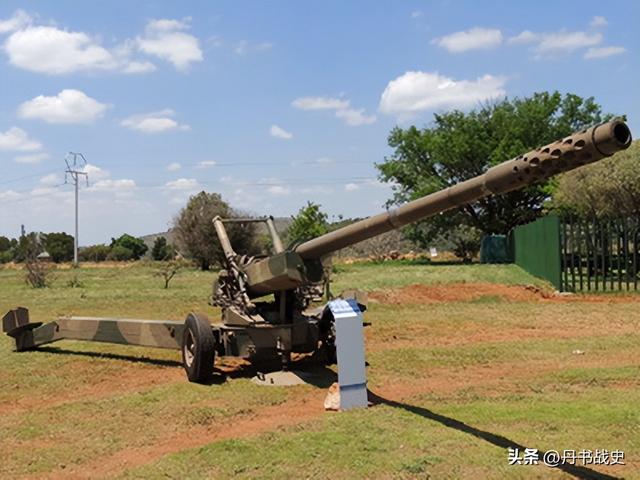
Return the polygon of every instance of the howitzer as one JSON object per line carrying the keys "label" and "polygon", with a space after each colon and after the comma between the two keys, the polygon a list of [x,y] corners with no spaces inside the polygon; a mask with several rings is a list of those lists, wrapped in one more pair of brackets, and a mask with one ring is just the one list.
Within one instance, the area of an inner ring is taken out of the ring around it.
{"label": "howitzer", "polygon": [[[63,317],[49,324],[30,323],[27,312],[19,309],[10,311],[3,320],[3,330],[16,339],[17,350],[28,349],[63,338],[72,338],[173,348],[181,348],[184,366],[190,381],[201,382],[212,376],[214,355],[237,356],[254,360],[279,359],[286,369],[292,353],[318,354],[327,363],[335,363],[335,334],[333,314],[327,306],[314,307],[315,302],[321,300],[326,276],[325,260],[332,253],[350,245],[492,195],[500,195],[599,160],[629,147],[632,135],[624,121],[614,120],[581,131],[488,169],[484,174],[289,248],[285,249],[271,217],[256,219],[212,219],[224,254],[224,265],[214,285],[210,303],[222,308],[221,322],[212,324],[203,315],[189,314],[185,323],[172,321]],[[270,256],[248,256],[234,251],[225,228],[229,222],[264,222],[271,237],[273,250]],[[363,311],[366,307],[366,295],[356,292],[344,292],[341,297],[355,299]]]}

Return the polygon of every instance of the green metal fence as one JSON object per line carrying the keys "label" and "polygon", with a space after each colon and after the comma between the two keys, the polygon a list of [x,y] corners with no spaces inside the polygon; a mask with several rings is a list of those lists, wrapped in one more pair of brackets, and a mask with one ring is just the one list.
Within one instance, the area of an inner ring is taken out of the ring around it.
{"label": "green metal fence", "polygon": [[639,243],[640,239],[640,218],[624,218],[602,221],[588,221],[572,218],[566,218],[561,221],[560,239],[562,251],[561,276],[561,290],[571,292],[637,290],[640,261]]}
{"label": "green metal fence", "polygon": [[561,218],[551,215],[514,229],[510,238],[515,263],[533,275],[546,279],[560,291],[571,292],[608,291],[621,291],[638,290],[640,267],[640,218],[624,218],[597,221],[573,218]]}
{"label": "green metal fence", "polygon": [[563,280],[561,273],[562,266],[561,241],[560,233],[561,229],[561,220],[556,216],[550,215],[525,225],[518,226],[513,230],[511,239],[515,263],[525,270],[534,275],[545,279],[552,283],[558,290],[562,290]]}

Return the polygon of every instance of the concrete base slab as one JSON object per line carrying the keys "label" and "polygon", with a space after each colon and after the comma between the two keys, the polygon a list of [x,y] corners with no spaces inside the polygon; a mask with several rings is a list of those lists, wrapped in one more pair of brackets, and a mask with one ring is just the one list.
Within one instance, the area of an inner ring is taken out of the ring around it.
{"label": "concrete base slab", "polygon": [[323,386],[323,384],[330,384],[334,381],[335,373],[331,371],[308,371],[296,370],[294,371],[280,371],[265,373],[259,373],[251,379],[254,384],[268,386],[291,386],[307,384],[318,386]]}

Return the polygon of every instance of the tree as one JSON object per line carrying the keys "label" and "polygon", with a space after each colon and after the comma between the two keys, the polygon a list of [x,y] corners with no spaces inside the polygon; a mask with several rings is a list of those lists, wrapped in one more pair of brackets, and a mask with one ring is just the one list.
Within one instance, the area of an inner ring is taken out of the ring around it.
{"label": "tree", "polygon": [[[390,203],[403,203],[443,189],[484,173],[488,168],[544,144],[611,117],[602,114],[601,107],[591,98],[584,99],[576,95],[543,92],[524,99],[507,99],[480,107],[467,113],[456,111],[434,115],[434,125],[429,128],[418,129],[414,126],[404,129],[397,127],[389,134],[388,143],[395,151],[378,166],[381,180],[394,183],[394,196]],[[529,222],[542,214],[544,201],[549,198],[550,184],[546,182],[499,196],[486,198],[405,228],[406,235],[425,249],[437,235],[445,235],[447,231],[460,224],[471,226],[484,233],[506,233],[518,224]]]}
{"label": "tree", "polygon": [[[179,248],[192,258],[197,261],[202,270],[208,270],[211,264],[223,262],[224,255],[212,221],[215,216],[225,218],[238,217],[239,215],[216,193],[209,193],[202,191],[189,199],[187,204],[174,219],[174,228]],[[256,252],[256,233],[254,224],[240,224],[230,223],[225,226],[232,246],[236,252],[244,254],[252,254]]]}
{"label": "tree", "polygon": [[151,255],[154,260],[160,261],[169,259],[169,257],[173,256],[173,250],[172,246],[168,244],[166,238],[162,236],[160,236],[155,239],[154,244],[151,251]]}
{"label": "tree", "polygon": [[134,254],[132,250],[122,245],[114,245],[110,250],[109,254],[107,255],[106,260],[113,261],[125,261],[130,260],[134,258]]}
{"label": "tree", "polygon": [[58,233],[51,233],[44,235],[44,248],[50,255],[52,260],[56,263],[58,263],[72,260],[74,252],[74,237],[64,232]]}
{"label": "tree", "polygon": [[314,238],[329,232],[328,215],[321,211],[321,205],[311,202],[307,202],[307,205],[301,208],[298,212],[296,216],[292,217],[293,221],[287,230],[286,236],[288,243],[297,243]]}
{"label": "tree", "polygon": [[637,166],[640,161],[640,141],[635,141],[627,150],[617,153],[612,157],[577,170],[568,172],[559,178],[553,193],[550,209],[561,214],[577,215],[583,218],[597,219],[624,216],[640,216],[640,171]]}
{"label": "tree", "polygon": [[136,238],[128,234],[124,234],[117,239],[112,238],[111,245],[110,245],[113,252],[114,247],[122,247],[128,249],[131,253],[131,258],[137,260],[147,252],[148,248],[142,239]]}
{"label": "tree", "polygon": [[5,252],[11,249],[12,247],[12,241],[8,238],[4,236],[0,236],[0,252]]}
{"label": "tree", "polygon": [[4,236],[0,236],[0,263],[8,263],[13,259],[14,253],[13,251],[17,244],[17,241],[14,239],[10,239]]}

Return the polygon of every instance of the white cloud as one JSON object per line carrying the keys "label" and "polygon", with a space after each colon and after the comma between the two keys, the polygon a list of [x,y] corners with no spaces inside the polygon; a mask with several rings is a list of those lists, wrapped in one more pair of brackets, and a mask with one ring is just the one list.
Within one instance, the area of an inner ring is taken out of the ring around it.
{"label": "white cloud", "polygon": [[139,74],[148,73],[156,70],[156,66],[152,63],[148,61],[138,62],[140,61],[129,61],[122,70],[122,73],[129,74]]}
{"label": "white cloud", "polygon": [[152,55],[171,63],[179,70],[185,70],[194,62],[199,62],[203,60],[203,53],[200,48],[199,41],[196,37],[182,31],[189,28],[189,19],[180,20],[160,19],[156,19],[148,22],[145,30],[145,35],[136,39],[139,50],[149,55]]}
{"label": "white cloud", "polygon": [[480,102],[504,96],[506,92],[504,88],[507,78],[500,76],[485,75],[474,80],[461,80],[457,81],[434,72],[410,71],[389,82],[381,96],[379,108],[383,113],[406,117],[421,111],[443,108],[463,108],[472,106]]}
{"label": "white cloud", "polygon": [[109,172],[95,165],[88,163],[80,170],[88,174],[90,180],[94,181],[107,178],[111,175]]}
{"label": "white cloud", "polygon": [[199,188],[199,184],[196,179],[179,178],[173,181],[170,181],[165,184],[166,187],[171,190],[193,190]]}
{"label": "white cloud", "polygon": [[61,180],[60,176],[54,173],[46,175],[40,178],[39,183],[50,186],[57,184],[61,182]]}
{"label": "white cloud", "polygon": [[302,97],[295,99],[291,104],[296,108],[304,110],[335,110],[349,108],[349,101],[338,98],[330,97]]}
{"label": "white cloud", "polygon": [[61,30],[51,26],[36,26],[17,31],[8,38],[4,46],[6,52],[12,65],[37,73],[54,74],[62,74],[85,70],[108,70],[116,67],[116,61],[112,54],[106,49],[99,45],[85,33]]}
{"label": "white cloud", "polygon": [[331,164],[335,163],[335,160],[329,157],[321,157],[315,160],[316,163],[324,165]]}
{"label": "white cloud", "polygon": [[293,138],[293,134],[274,124],[270,128],[270,135],[276,138],[284,139],[285,140],[289,140]]}
{"label": "white cloud", "polygon": [[328,195],[334,192],[334,188],[321,185],[314,186],[297,188],[294,192],[298,194],[309,195]]}
{"label": "white cloud", "polygon": [[24,28],[32,22],[32,18],[24,11],[20,9],[14,12],[13,16],[5,20],[0,20],[0,34],[2,34],[10,32]]}
{"label": "white cloud", "polygon": [[362,125],[371,124],[376,121],[376,116],[374,115],[369,116],[364,114],[364,109],[360,109],[358,110],[349,108],[347,109],[336,110],[336,117],[344,120],[348,125],[353,126],[358,126]]}
{"label": "white cloud", "polygon": [[512,44],[527,44],[536,42],[539,38],[540,35],[528,30],[525,30],[516,36],[509,38],[507,43]]}
{"label": "white cloud", "polygon": [[121,121],[120,124],[127,128],[149,134],[159,133],[172,130],[180,130],[185,131],[190,129],[189,125],[179,123],[170,117],[174,116],[175,112],[169,108],[162,111],[133,115]]}
{"label": "white cloud", "polygon": [[608,25],[608,22],[606,18],[602,16],[594,16],[590,22],[590,26],[596,28],[600,27],[604,27]]}
{"label": "white cloud", "polygon": [[162,32],[188,29],[191,18],[187,17],[182,20],[168,19],[153,19],[148,22],[146,29],[149,31]]}
{"label": "white cloud", "polygon": [[237,55],[243,55],[255,51],[263,51],[270,50],[273,46],[273,44],[269,42],[264,42],[256,44],[250,44],[247,40],[243,40],[238,43],[234,50]]}
{"label": "white cloud", "polygon": [[0,192],[0,201],[10,200],[19,199],[21,195],[13,190],[6,190],[8,191]]}
{"label": "white cloud", "polygon": [[412,19],[416,19],[422,17],[424,12],[416,10],[418,11],[415,11],[411,12],[411,17]]}
{"label": "white cloud", "polygon": [[[109,171],[95,165],[87,163],[79,170],[88,174],[89,192],[105,192],[114,193],[118,198],[131,196],[136,186],[134,179],[112,179]],[[53,175],[41,178],[41,183],[48,185],[53,184]]]}
{"label": "white cloud", "polygon": [[72,123],[76,124],[89,123],[102,116],[107,109],[109,105],[103,104],[88,96],[82,91],[71,89],[66,89],[61,91],[58,95],[49,97],[41,95],[34,98],[21,104],[18,110],[19,117],[29,119],[40,119],[49,123]]}
{"label": "white cloud", "polygon": [[279,196],[289,195],[291,193],[290,189],[284,186],[280,185],[279,185],[268,186],[267,191],[270,195]]}
{"label": "white cloud", "polygon": [[542,55],[562,53],[569,53],[578,49],[593,46],[601,43],[603,36],[599,33],[588,33],[580,31],[574,32],[560,32],[540,35],[540,40],[536,48],[536,52]]}
{"label": "white cloud", "polygon": [[14,161],[18,163],[29,164],[35,164],[39,163],[51,157],[47,153],[43,152],[38,153],[27,155],[18,156],[14,158]]}
{"label": "white cloud", "polygon": [[23,151],[25,152],[41,150],[42,144],[36,140],[30,139],[27,133],[19,127],[12,127],[4,133],[0,131],[0,151]]}
{"label": "white cloud", "polygon": [[349,192],[358,190],[361,187],[355,183],[347,183],[344,188],[345,190],[345,191]]}
{"label": "white cloud", "polygon": [[177,162],[172,162],[174,163],[170,163],[166,168],[167,171],[176,171],[181,169],[181,164]]}
{"label": "white cloud", "polygon": [[501,31],[497,29],[490,29],[475,27],[469,30],[456,32],[449,35],[434,39],[430,42],[452,53],[458,53],[470,50],[485,49],[493,48],[499,46],[502,42],[503,37]]}
{"label": "white cloud", "polygon": [[364,183],[369,186],[377,188],[388,188],[394,184],[392,183],[385,183],[381,182],[377,179],[369,179]]}
{"label": "white cloud", "polygon": [[601,43],[603,39],[602,33],[578,31],[570,32],[562,31],[549,33],[535,32],[525,30],[516,36],[509,38],[507,43],[512,45],[523,44],[534,44],[533,50],[536,54],[536,58],[539,58],[569,53],[582,48],[592,47]]}
{"label": "white cloud", "polygon": [[33,72],[54,75],[66,74],[83,71],[119,71],[123,73],[144,73],[154,70],[155,66],[147,61],[138,61],[131,58],[132,46],[130,40],[110,50],[101,45],[98,40],[83,32],[65,30],[49,25],[31,26],[29,21],[28,26],[24,26],[11,34],[4,45],[4,49],[7,54],[12,65]]}
{"label": "white cloud", "polygon": [[33,197],[48,196],[50,197],[55,195],[61,193],[60,191],[52,187],[46,186],[44,187],[37,187],[32,189],[29,193],[29,195]]}
{"label": "white cloud", "polygon": [[594,59],[605,58],[611,56],[618,55],[623,53],[627,50],[623,47],[619,46],[608,46],[606,47],[592,47],[587,50],[584,55],[584,59]]}
{"label": "white cloud", "polygon": [[202,161],[197,164],[196,168],[202,169],[209,168],[215,166],[217,162],[212,160],[205,160],[207,161]]}
{"label": "white cloud", "polygon": [[212,47],[217,48],[221,47],[224,43],[223,39],[221,36],[215,35],[210,37],[206,40],[206,43]]}
{"label": "white cloud", "polygon": [[115,192],[130,191],[136,187],[135,181],[131,179],[106,179],[104,180],[100,180],[92,184],[89,190],[94,191],[102,191]]}
{"label": "white cloud", "polygon": [[364,109],[357,109],[351,108],[349,100],[332,97],[313,97],[302,97],[295,99],[292,103],[293,107],[303,110],[334,110],[336,117],[342,120],[349,126],[359,126],[373,123],[377,120],[375,115],[370,116],[366,115]]}

